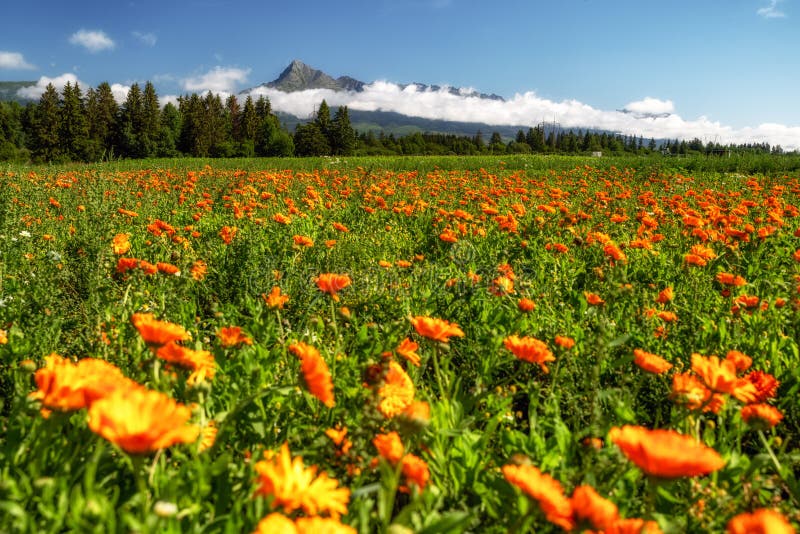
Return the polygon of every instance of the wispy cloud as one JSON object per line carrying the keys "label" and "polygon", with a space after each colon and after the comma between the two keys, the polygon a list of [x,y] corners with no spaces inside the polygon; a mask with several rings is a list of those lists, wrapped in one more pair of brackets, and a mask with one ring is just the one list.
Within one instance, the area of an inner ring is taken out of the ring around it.
{"label": "wispy cloud", "polygon": [[157,37],[153,32],[144,33],[137,31],[133,31],[132,34],[138,41],[147,46],[152,47],[156,45],[157,41]]}
{"label": "wispy cloud", "polygon": [[269,98],[274,109],[290,113],[300,117],[310,117],[323,98],[332,106],[345,105],[354,110],[377,111],[390,111],[429,119],[465,122],[477,122],[493,125],[516,125],[527,128],[555,118],[563,128],[581,129],[592,128],[658,139],[698,139],[726,143],[765,142],[788,149],[800,149],[800,127],[767,123],[752,127],[735,129],[703,116],[688,121],[677,114],[673,101],[649,97],[629,103],[620,111],[598,109],[576,100],[555,101],[543,98],[532,92],[517,94],[505,101],[482,99],[473,94],[463,93],[452,94],[447,86],[437,90],[424,90],[412,85],[404,87],[385,81],[378,81],[366,86],[362,92],[337,92],[325,89],[319,89],[288,93],[261,86],[249,92],[256,97],[262,94]]}
{"label": "wispy cloud", "polygon": [[32,70],[36,68],[35,66],[26,62],[22,54],[17,52],[0,51],[0,69],[21,70]]}
{"label": "wispy cloud", "polygon": [[105,50],[111,50],[115,48],[116,44],[105,32],[98,30],[89,30],[81,29],[69,37],[69,42],[74,45],[82,46],[92,53],[96,53]]}
{"label": "wispy cloud", "polygon": [[757,14],[762,17],[767,19],[778,18],[785,18],[786,14],[780,10],[778,6],[784,0],[770,0],[769,5],[761,8],[757,10]]}
{"label": "wispy cloud", "polygon": [[230,94],[236,91],[238,86],[246,82],[251,69],[244,69],[232,67],[227,67],[217,66],[209,71],[198,76],[191,77],[184,79],[182,85],[184,90],[193,92],[204,93],[208,91],[215,93],[223,93]]}
{"label": "wispy cloud", "polygon": [[88,86],[80,81],[74,73],[65,73],[61,75],[53,78],[45,76],[40,77],[35,85],[20,88],[16,93],[21,97],[34,100],[39,99],[44,92],[48,84],[53,84],[57,91],[61,92],[66,83],[78,84],[84,91]]}

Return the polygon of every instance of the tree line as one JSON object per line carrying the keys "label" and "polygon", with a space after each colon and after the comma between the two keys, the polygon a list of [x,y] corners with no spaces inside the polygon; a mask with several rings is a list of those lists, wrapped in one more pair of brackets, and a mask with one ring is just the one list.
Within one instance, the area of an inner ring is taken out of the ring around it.
{"label": "tree line", "polygon": [[310,121],[297,125],[293,134],[287,130],[273,111],[268,98],[247,96],[242,104],[234,94],[223,100],[217,93],[192,94],[179,97],[176,105],[169,103],[161,107],[153,83],[131,85],[124,102],[118,105],[108,82],[84,92],[77,84],[67,83],[59,93],[52,84],[48,85],[38,101],[22,106],[15,102],[0,102],[0,161],[29,161],[39,162],[98,161],[123,158],[177,157],[181,156],[208,157],[400,155],[448,155],[551,153],[558,154],[578,154],[601,153],[610,155],[662,153],[670,155],[721,154],[732,150],[759,153],[782,153],[781,147],[762,144],[725,146],[712,142],[644,139],[640,136],[627,136],[606,132],[562,130],[541,125],[518,131],[514,139],[504,140],[498,132],[493,132],[485,139],[482,131],[470,136],[451,134],[417,132],[401,136],[374,130],[356,131],[350,121],[347,106],[338,107],[332,117],[329,105],[323,100]]}

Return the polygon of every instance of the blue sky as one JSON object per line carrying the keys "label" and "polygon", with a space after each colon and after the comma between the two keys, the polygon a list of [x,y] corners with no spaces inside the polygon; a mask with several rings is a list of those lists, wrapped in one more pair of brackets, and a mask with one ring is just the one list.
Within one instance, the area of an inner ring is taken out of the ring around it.
{"label": "blue sky", "polygon": [[[685,137],[768,136],[786,144],[800,145],[800,106],[797,101],[800,85],[800,0],[673,0],[666,2],[622,0],[514,0],[498,3],[458,0],[301,1],[295,2],[201,0],[184,2],[139,0],[117,2],[32,0],[6,3],[0,23],[0,80],[62,79],[71,74],[86,86],[106,81],[124,86],[152,79],[162,97],[207,89],[233,93],[275,79],[291,60],[299,59],[334,76],[347,74],[366,82],[378,80],[399,84],[412,82],[469,87],[509,99],[509,106],[484,112],[534,123],[551,117],[569,126],[584,109],[590,122],[629,130],[637,125],[613,115],[622,108],[673,114],[673,122],[664,128],[668,136],[686,129]],[[389,107],[391,98],[385,93],[367,105]],[[430,114],[441,103],[429,99]],[[661,126],[648,123],[645,134]],[[443,102],[455,110],[457,102]]]}

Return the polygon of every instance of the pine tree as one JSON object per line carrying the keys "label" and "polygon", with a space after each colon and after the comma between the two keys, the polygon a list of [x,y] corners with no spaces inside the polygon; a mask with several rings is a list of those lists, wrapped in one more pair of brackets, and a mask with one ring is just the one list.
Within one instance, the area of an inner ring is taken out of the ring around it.
{"label": "pine tree", "polygon": [[80,88],[76,82],[75,86],[68,81],[62,91],[62,97],[59,127],[59,134],[62,151],[66,158],[73,161],[83,161],[87,159],[87,149],[89,133],[84,104]]}
{"label": "pine tree", "polygon": [[114,97],[110,86],[107,82],[103,82],[94,90],[90,89],[87,93],[87,119],[89,130],[89,149],[90,157],[93,161],[104,157],[111,158],[117,149],[115,145],[117,126],[117,118],[119,114],[119,108]]}
{"label": "pine tree", "polygon": [[235,95],[230,95],[226,101],[226,108],[228,127],[229,125],[230,136],[233,142],[238,143],[242,141],[242,113],[237,99]]}
{"label": "pine tree", "polygon": [[42,161],[58,161],[62,156],[60,144],[60,108],[59,96],[54,86],[50,82],[41,96],[34,117],[33,157]]}
{"label": "pine tree", "polygon": [[143,99],[141,90],[138,84],[134,83],[129,90],[127,96],[126,100],[120,108],[118,124],[118,144],[121,157],[134,158],[142,157],[143,152],[141,135],[143,123]]}
{"label": "pine tree", "polygon": [[172,102],[166,104],[161,111],[160,120],[161,126],[157,143],[157,157],[175,157],[179,155],[177,148],[178,140],[180,135],[182,118],[178,109]]}
{"label": "pine tree", "polygon": [[141,131],[139,132],[140,142],[141,157],[153,157],[157,154],[158,139],[160,135],[161,127],[161,112],[157,94],[152,83],[148,81],[145,86],[142,98],[142,118]]}
{"label": "pine tree", "polygon": [[294,136],[295,155],[299,156],[321,156],[330,154],[331,149],[326,136],[322,132],[316,122],[310,122],[306,124],[301,124],[297,126]]}
{"label": "pine tree", "polygon": [[348,108],[345,106],[340,106],[337,110],[332,123],[331,132],[331,150],[334,155],[352,156],[355,150],[356,144],[356,134],[350,122]]}

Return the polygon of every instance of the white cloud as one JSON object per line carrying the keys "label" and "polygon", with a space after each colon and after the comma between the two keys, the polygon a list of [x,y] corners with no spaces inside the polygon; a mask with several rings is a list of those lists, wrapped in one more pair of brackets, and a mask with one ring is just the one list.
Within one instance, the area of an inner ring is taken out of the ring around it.
{"label": "white cloud", "polygon": [[147,46],[154,47],[157,42],[157,37],[153,32],[144,33],[137,31],[133,31],[132,35],[143,44]]}
{"label": "white cloud", "polygon": [[21,53],[4,51],[0,51],[0,69],[23,70],[31,70],[37,68],[33,65],[27,63]]}
{"label": "white cloud", "polygon": [[643,100],[632,102],[626,105],[623,110],[642,115],[657,115],[670,114],[674,112],[674,103],[670,100],[660,100],[656,98],[646,97]]}
{"label": "white cloud", "polygon": [[128,93],[130,89],[130,86],[117,83],[113,83],[110,87],[113,96],[115,101],[119,104],[124,103],[127,98]]}
{"label": "white cloud", "polygon": [[762,17],[767,19],[776,18],[785,18],[786,14],[778,8],[778,4],[784,0],[770,0],[769,5],[761,8],[757,10],[757,14]]}
{"label": "white cloud", "polygon": [[39,99],[44,92],[48,84],[52,84],[58,92],[62,92],[63,88],[68,82],[73,84],[78,83],[83,93],[88,86],[82,82],[72,73],[65,73],[54,78],[50,78],[42,75],[35,85],[21,88],[16,93],[21,97],[34,100]]}
{"label": "white cloud", "polygon": [[115,42],[106,34],[102,31],[96,30],[88,30],[82,29],[70,36],[69,41],[71,44],[85,47],[89,52],[96,53],[105,50],[110,50],[115,48]]}
{"label": "white cloud", "polygon": [[452,94],[447,86],[437,90],[424,90],[412,85],[405,88],[383,80],[366,85],[363,92],[337,92],[326,89],[315,89],[289,93],[265,87],[257,87],[249,93],[255,98],[262,94],[270,99],[274,109],[290,113],[302,118],[310,118],[323,98],[332,106],[346,105],[352,110],[379,111],[391,111],[424,118],[465,122],[479,122],[491,125],[518,125],[524,128],[555,119],[564,129],[594,128],[647,138],[693,139],[726,143],[768,142],[772,145],[780,144],[784,149],[800,149],[800,126],[796,127],[767,123],[754,127],[735,129],[704,117],[688,120],[677,115],[672,101],[648,97],[626,105],[627,111],[639,110],[635,113],[601,110],[575,100],[554,101],[537,96],[535,92],[517,94],[505,101],[481,99],[468,93]]}
{"label": "white cloud", "polygon": [[177,107],[178,107],[178,95],[168,94],[159,96],[159,103],[162,108],[167,104],[170,103]]}
{"label": "white cloud", "polygon": [[217,66],[206,73],[198,76],[187,78],[183,80],[183,89],[191,92],[204,93],[208,91],[216,93],[224,93],[229,94],[235,92],[238,85],[246,82],[251,69],[240,69],[238,68]]}

